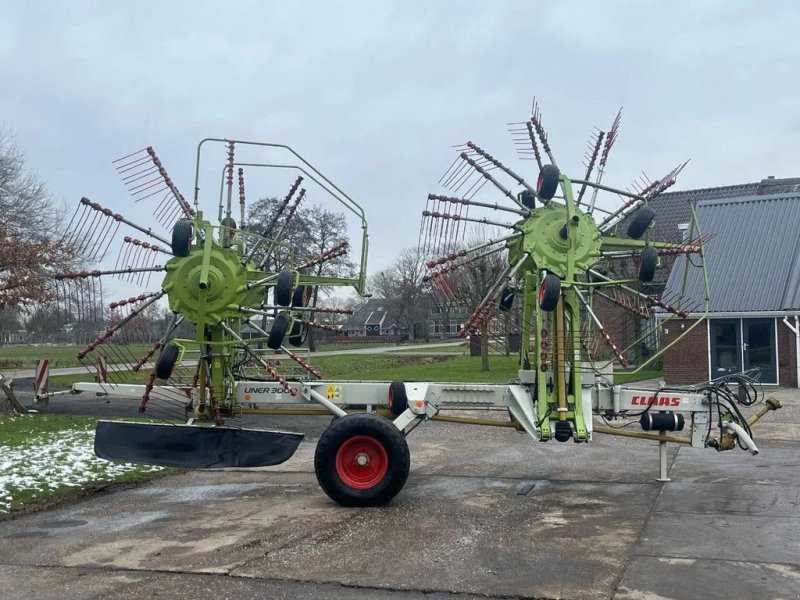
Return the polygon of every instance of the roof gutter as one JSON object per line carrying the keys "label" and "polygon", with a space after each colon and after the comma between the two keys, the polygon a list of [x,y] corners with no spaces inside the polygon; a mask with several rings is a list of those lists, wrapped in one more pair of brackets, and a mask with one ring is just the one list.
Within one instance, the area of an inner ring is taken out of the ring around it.
{"label": "roof gutter", "polygon": [[793,317],[794,321],[794,326],[789,322],[788,315],[783,318],[784,324],[795,334],[795,350],[796,372],[796,387],[800,388],[800,317],[795,313]]}

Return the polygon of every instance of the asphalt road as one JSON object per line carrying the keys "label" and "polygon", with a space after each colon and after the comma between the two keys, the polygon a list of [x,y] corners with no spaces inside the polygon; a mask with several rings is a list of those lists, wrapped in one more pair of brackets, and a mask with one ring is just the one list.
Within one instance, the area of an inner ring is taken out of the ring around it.
{"label": "asphalt road", "polygon": [[[386,508],[346,509],[333,504],[315,483],[312,451],[328,419],[259,418],[259,426],[300,427],[308,433],[296,455],[281,466],[262,469],[188,472],[61,507],[0,522],[0,597],[5,598],[347,598],[462,599],[467,598],[684,599],[800,599],[800,392],[786,389],[777,394],[787,407],[768,416],[755,433],[762,452],[755,457],[743,452],[670,448],[670,483],[656,483],[657,451],[652,443],[598,436],[590,445],[539,443],[511,430],[433,423],[421,425],[408,438],[412,456],[411,476],[404,490]],[[115,413],[129,409],[115,400],[75,397],[65,405],[54,398],[47,410]]]}

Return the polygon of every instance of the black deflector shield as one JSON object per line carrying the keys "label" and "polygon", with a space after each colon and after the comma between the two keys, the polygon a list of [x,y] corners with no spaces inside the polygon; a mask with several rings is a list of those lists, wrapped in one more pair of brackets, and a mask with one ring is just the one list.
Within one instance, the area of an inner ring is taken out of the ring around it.
{"label": "black deflector shield", "polygon": [[255,467],[277,465],[287,460],[293,455],[304,435],[300,433],[223,427],[200,427],[196,426],[107,421],[99,421],[96,428],[95,452],[98,457],[113,461],[185,468]]}

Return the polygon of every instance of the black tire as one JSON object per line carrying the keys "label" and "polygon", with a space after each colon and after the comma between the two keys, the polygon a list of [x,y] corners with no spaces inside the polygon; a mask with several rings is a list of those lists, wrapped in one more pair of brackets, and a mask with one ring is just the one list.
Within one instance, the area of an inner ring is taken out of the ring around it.
{"label": "black tire", "polygon": [[408,407],[408,400],[404,382],[400,381],[394,381],[390,383],[388,399],[388,407],[391,414],[395,416],[398,416],[404,412]]}
{"label": "black tire", "polygon": [[537,191],[538,197],[544,200],[549,200],[553,198],[558,190],[560,173],[558,168],[554,165],[550,164],[544,164],[541,170],[537,182]]}
{"label": "black tire", "polygon": [[291,346],[298,347],[303,346],[306,342],[308,330],[301,321],[295,320],[292,324],[288,338],[288,342]]}
{"label": "black tire", "polygon": [[539,299],[539,306],[542,310],[550,312],[556,308],[560,297],[560,278],[556,275],[552,273],[547,273],[540,286]]}
{"label": "black tire", "polygon": [[[314,463],[316,477],[321,487],[330,498],[342,506],[353,507],[380,506],[387,503],[399,493],[407,479],[410,467],[410,453],[404,436],[389,420],[372,413],[358,413],[348,415],[335,420],[322,434],[316,447]],[[356,464],[357,459],[365,459],[367,464]]]}
{"label": "black tire", "polygon": [[294,274],[290,271],[283,271],[278,273],[274,294],[276,304],[283,306],[289,306],[292,300],[292,289],[294,282]]}
{"label": "black tire", "polygon": [[175,257],[184,257],[188,256],[191,250],[191,246],[193,239],[193,224],[189,221],[181,220],[176,223],[172,230],[171,249]]}
{"label": "black tire", "polygon": [[533,210],[535,207],[535,202],[536,196],[530,190],[524,190],[518,194],[518,199],[521,204],[527,208]]}
{"label": "black tire", "polygon": [[658,253],[657,249],[651,246],[648,246],[643,249],[639,259],[638,272],[638,277],[641,282],[651,282],[653,279],[658,259]]}
{"label": "black tire", "polygon": [[176,364],[180,353],[180,348],[173,344],[167,344],[161,351],[155,365],[155,374],[157,378],[164,380],[169,379]]}
{"label": "black tire", "polygon": [[268,336],[267,345],[270,349],[277,350],[282,346],[283,341],[290,326],[290,319],[284,314],[279,314],[274,320]]}
{"label": "black tire", "polygon": [[291,307],[307,307],[309,304],[313,290],[312,286],[300,285],[293,292],[291,303]]}
{"label": "black tire", "polygon": [[499,303],[498,308],[501,312],[506,312],[510,311],[513,306],[514,296],[514,292],[513,288],[505,287],[502,292]]}
{"label": "black tire", "polygon": [[655,217],[655,210],[648,206],[643,206],[635,215],[629,225],[627,231],[628,237],[632,239],[640,239],[646,231],[649,228]]}

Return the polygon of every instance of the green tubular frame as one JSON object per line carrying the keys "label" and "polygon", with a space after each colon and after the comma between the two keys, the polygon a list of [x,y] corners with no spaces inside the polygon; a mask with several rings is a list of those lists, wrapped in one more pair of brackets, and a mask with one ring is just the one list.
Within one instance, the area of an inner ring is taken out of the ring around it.
{"label": "green tubular frame", "polygon": [[[577,441],[585,441],[588,436],[582,397],[581,301],[577,289],[584,288],[590,293],[594,289],[631,283],[639,280],[580,281],[577,276],[586,274],[603,252],[640,250],[646,247],[672,248],[674,243],[639,239],[622,238],[602,233],[592,218],[575,206],[572,185],[577,183],[644,201],[641,196],[584,180],[571,180],[561,173],[560,183],[564,205],[549,203],[535,209],[529,217],[518,223],[515,227],[524,237],[509,241],[509,264],[514,264],[524,250],[532,256],[520,278],[523,291],[522,341],[519,354],[520,378],[534,387],[537,401],[537,419],[542,440],[549,440],[553,434],[552,420],[568,420],[573,424]],[[538,293],[546,271],[552,271],[561,276],[561,297],[556,308],[548,313],[538,308]],[[700,255],[705,287],[705,299],[702,314],[692,316],[698,320],[674,340],[637,366],[633,372],[640,371],[657,359],[700,324],[707,315],[710,295],[702,245]],[[566,222],[567,238],[553,243],[554,227],[559,222]],[[690,238],[701,233],[693,205]],[[686,287],[690,263],[685,257],[681,289]],[[621,352],[627,352],[646,338],[646,332]],[[548,364],[546,355],[556,352],[554,364]],[[535,346],[530,348],[531,326],[534,334]],[[662,323],[676,317],[670,314],[662,319]],[[562,354],[558,353],[556,344],[563,344]],[[602,364],[601,369],[613,363],[612,359]]]}

